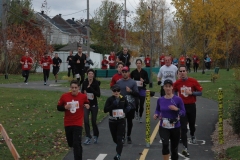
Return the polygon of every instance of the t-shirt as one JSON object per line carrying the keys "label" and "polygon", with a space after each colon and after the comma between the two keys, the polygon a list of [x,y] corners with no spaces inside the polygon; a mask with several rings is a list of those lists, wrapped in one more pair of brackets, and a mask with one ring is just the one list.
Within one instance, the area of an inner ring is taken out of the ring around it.
{"label": "t-shirt", "polygon": [[65,110],[64,117],[64,126],[81,126],[83,125],[84,111],[84,104],[89,104],[89,102],[86,95],[79,92],[77,96],[73,96],[71,92],[69,92],[62,95],[58,102],[58,106],[63,106],[67,105],[68,102],[75,102],[76,105],[78,105],[75,113],[71,113],[70,110]]}
{"label": "t-shirt", "polygon": [[195,54],[193,57],[193,63],[197,63],[198,59],[198,58]]}
{"label": "t-shirt", "polygon": [[32,65],[27,64],[29,63],[33,63],[32,58],[24,56],[23,56],[20,61],[25,63],[23,64],[22,65],[22,70],[30,70],[32,66]]}
{"label": "t-shirt", "polygon": [[190,78],[190,77],[185,80],[181,79],[177,80],[173,85],[173,90],[179,93],[179,95],[182,99],[185,105],[186,104],[191,104],[196,102],[196,96],[192,95],[189,95],[185,94],[185,91],[187,88],[191,90],[192,92],[197,91],[202,91],[202,87],[201,86],[198,82],[198,81],[193,78]]}
{"label": "t-shirt", "polygon": [[110,87],[112,87],[115,83],[116,85],[116,82],[122,78],[122,74],[117,73],[115,74],[114,74],[111,80]]}
{"label": "t-shirt", "polygon": [[[67,57],[68,65],[73,65],[73,57],[75,56],[71,55],[70,57],[70,55]],[[70,59],[71,59],[71,60],[70,61]]]}
{"label": "t-shirt", "polygon": [[102,59],[101,65],[102,65],[101,69],[107,69],[108,67],[108,62],[105,58],[103,61]]}
{"label": "t-shirt", "polygon": [[116,57],[114,55],[110,55],[108,58],[109,62],[109,66],[114,66],[114,68],[116,64],[115,61]]}
{"label": "t-shirt", "polygon": [[165,56],[163,55],[164,56],[160,56],[159,61],[160,59],[160,64],[161,66],[165,65]]}
{"label": "t-shirt", "polygon": [[[77,54],[74,56],[74,60],[73,60],[75,64],[77,69],[84,69],[86,57],[86,55],[82,53],[82,54],[80,57],[79,54]],[[77,63],[78,59],[80,62],[81,63]]]}
{"label": "t-shirt", "polygon": [[146,65],[147,66],[149,67],[150,65],[150,58],[148,56],[147,59],[146,57],[144,61]]}
{"label": "t-shirt", "polygon": [[[158,114],[159,118],[163,118],[174,119],[180,118],[177,116],[184,116],[185,114],[185,108],[183,102],[181,98],[177,96],[173,96],[171,99],[167,99],[164,97],[160,97],[157,102],[156,111],[155,109],[155,114]],[[171,105],[173,105],[180,109],[178,113],[178,111],[170,110],[169,107]],[[180,127],[180,121],[179,121],[175,124],[174,128]],[[163,120],[161,120],[160,126],[162,126],[163,122]]]}
{"label": "t-shirt", "polygon": [[60,68],[59,67],[58,65],[62,63],[62,60],[58,57],[59,58],[54,57],[52,61],[53,61],[53,65],[56,65],[52,67]]}
{"label": "t-shirt", "polygon": [[50,65],[52,64],[52,60],[50,56],[46,57],[48,58],[43,57],[40,62],[42,64],[42,68],[45,69],[50,70]]}
{"label": "t-shirt", "polygon": [[161,78],[161,82],[162,82],[161,86],[163,86],[163,82],[167,79],[172,80],[173,84],[176,80],[176,77],[178,68],[174,65],[170,64],[172,65],[168,66],[165,65],[160,68],[157,76],[159,78]]}
{"label": "t-shirt", "polygon": [[185,65],[185,57],[180,57],[179,60],[179,64],[181,65]]}

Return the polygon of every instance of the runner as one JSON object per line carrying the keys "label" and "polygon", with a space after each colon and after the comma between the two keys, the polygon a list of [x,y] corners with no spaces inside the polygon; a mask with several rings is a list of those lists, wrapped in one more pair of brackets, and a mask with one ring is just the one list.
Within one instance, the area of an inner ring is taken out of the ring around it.
{"label": "runner", "polygon": [[179,59],[179,66],[186,65],[186,58],[183,56],[185,55],[181,55]]}
{"label": "runner", "polygon": [[48,56],[48,53],[45,53],[43,58],[41,59],[40,64],[43,69],[44,84],[45,85],[46,85],[49,78],[50,68],[51,63],[52,65],[52,60],[50,56]]}
{"label": "runner", "polygon": [[105,103],[104,110],[105,113],[109,112],[109,127],[112,137],[113,141],[116,145],[116,148],[117,154],[114,158],[114,160],[120,160],[121,155],[123,147],[122,139],[125,128],[126,123],[125,116],[128,111],[128,103],[126,99],[121,95],[120,94],[120,87],[117,85],[115,85],[111,87],[112,93],[113,95],[107,99]]}
{"label": "runner", "polygon": [[142,68],[142,61],[141,59],[137,59],[136,62],[137,69],[133,70],[130,75],[131,78],[136,81],[137,87],[138,85],[139,96],[135,98],[136,102],[136,110],[135,117],[137,121],[138,119],[141,124],[142,122],[142,115],[144,110],[144,106],[146,94],[146,84],[150,84],[149,83],[148,73],[143,69]]}
{"label": "runner", "polygon": [[148,54],[147,56],[144,60],[145,65],[146,67],[150,67],[151,61],[151,59]]}
{"label": "runner", "polygon": [[159,58],[159,62],[160,66],[166,65],[165,64],[165,56],[163,52],[162,54]]}
{"label": "runner", "polygon": [[100,68],[105,70],[108,69],[108,61],[106,56],[104,56],[104,58],[101,63],[101,65],[102,67]]}
{"label": "runner", "polygon": [[186,58],[186,62],[187,72],[189,72],[190,74],[191,70],[191,60],[189,56],[187,54]]}
{"label": "runner", "polygon": [[[121,91],[120,92],[122,96],[124,96],[127,100],[129,104],[130,107],[131,105],[131,110],[127,113],[126,117],[127,121],[127,140],[128,144],[131,144],[132,142],[131,137],[131,133],[133,125],[132,119],[134,119],[136,105],[135,102],[135,97],[137,97],[139,96],[138,92],[138,88],[135,81],[130,78],[129,75],[129,68],[126,66],[122,68],[122,79],[118,80],[116,84],[120,87]],[[125,142],[125,132],[123,138],[124,136],[123,142]]]}
{"label": "runner", "polygon": [[165,65],[160,68],[157,76],[158,85],[161,85],[160,93],[161,97],[165,95],[165,92],[163,88],[163,82],[167,79],[169,79],[173,81],[174,83],[176,80],[177,74],[177,70],[178,70],[176,66],[172,64],[171,63],[171,57],[169,56],[165,56]]}
{"label": "runner", "polygon": [[68,69],[68,77],[70,77],[70,74],[72,70],[72,75],[74,79],[74,68],[73,59],[74,55],[73,57],[73,52],[71,49],[69,52],[69,56],[67,57]]}
{"label": "runner", "polygon": [[[86,61],[86,55],[82,53],[82,48],[80,45],[78,48],[78,53],[74,56],[74,60],[73,61],[75,65],[75,76],[77,79],[77,80],[79,83],[80,89],[81,87],[81,86],[84,80],[85,74],[84,69]],[[80,79],[81,76],[81,81]]]}
{"label": "runner", "polygon": [[163,159],[165,160],[169,160],[170,155],[169,146],[169,141],[170,139],[171,155],[171,160],[178,160],[178,147],[180,136],[180,126],[181,126],[179,117],[185,115],[185,110],[183,102],[181,98],[177,96],[174,95],[172,91],[173,89],[173,82],[168,79],[164,81],[164,88],[166,95],[164,96],[159,98],[157,102],[157,106],[153,118],[156,120],[158,118],[160,119],[159,134],[161,138],[162,142],[162,151]]}
{"label": "runner", "polygon": [[193,66],[194,72],[198,72],[197,71],[199,64],[199,60],[195,52],[192,58],[193,60]]}
{"label": "runner", "polygon": [[131,64],[131,57],[129,53],[128,54],[128,49],[126,48],[124,48],[122,53],[120,53],[120,55],[118,57],[118,61],[123,63],[125,67],[126,66],[129,68]]}
{"label": "runner", "polygon": [[178,80],[174,83],[173,87],[173,91],[176,92],[178,92],[179,95],[182,99],[183,100],[186,112],[186,116],[180,118],[181,126],[181,138],[184,148],[182,152],[183,155],[187,157],[189,156],[189,154],[187,144],[187,123],[189,123],[190,132],[191,138],[191,143],[196,144],[196,138],[194,134],[196,129],[195,130],[196,114],[196,96],[201,96],[202,94],[202,88],[195,78],[189,78],[187,75],[186,66],[180,66],[179,70],[180,78],[182,78]]}
{"label": "runner", "polygon": [[109,65],[109,69],[115,69],[116,65],[116,57],[114,52],[111,52],[109,58],[108,56]]}
{"label": "runner", "polygon": [[24,83],[27,84],[28,84],[28,82],[29,72],[32,67],[33,63],[33,61],[31,57],[29,57],[29,54],[26,50],[25,54],[26,55],[22,57],[20,61],[20,62],[22,65],[22,76],[25,78]]}
{"label": "runner", "polygon": [[98,104],[97,97],[100,97],[100,90],[99,83],[94,77],[95,73],[93,69],[89,69],[87,72],[87,78],[83,83],[82,87],[81,92],[86,94],[88,99],[90,103],[90,108],[88,109],[84,109],[84,126],[86,135],[86,139],[84,143],[85,145],[91,144],[91,139],[92,137],[90,133],[90,129],[89,116],[91,112],[91,120],[93,131],[93,138],[94,144],[97,144],[98,142],[99,132],[97,124],[97,120],[98,110],[99,109]]}
{"label": "runner", "polygon": [[113,75],[113,76],[110,83],[110,87],[111,87],[115,84],[116,84],[117,81],[122,78],[122,73],[123,63],[121,62],[120,61],[117,65],[117,73]]}
{"label": "runner", "polygon": [[60,67],[60,66],[62,62],[63,61],[59,58],[57,53],[55,53],[55,57],[52,59],[53,63],[53,73],[55,77],[55,82],[57,82],[58,78],[58,74]]}
{"label": "runner", "polygon": [[58,100],[57,110],[65,112],[64,115],[64,123],[65,131],[67,142],[69,147],[73,148],[74,159],[77,160],[82,160],[82,147],[81,143],[82,135],[82,129],[84,113],[84,108],[88,109],[90,106],[89,107],[89,102],[86,95],[78,92],[79,90],[78,82],[76,80],[72,80],[70,83],[71,92],[68,92],[62,95],[59,101]]}

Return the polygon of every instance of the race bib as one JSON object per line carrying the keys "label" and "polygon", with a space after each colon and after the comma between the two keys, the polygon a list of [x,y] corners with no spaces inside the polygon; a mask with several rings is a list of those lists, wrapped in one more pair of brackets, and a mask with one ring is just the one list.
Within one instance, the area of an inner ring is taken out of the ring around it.
{"label": "race bib", "polygon": [[175,124],[174,123],[170,123],[168,119],[163,119],[162,126],[164,128],[170,129],[175,127]]}
{"label": "race bib", "polygon": [[114,109],[116,110],[112,110],[112,116],[115,117],[123,117],[124,115],[123,109]]}
{"label": "race bib", "polygon": [[136,81],[136,83],[138,87],[142,87],[143,86],[143,82],[141,81]]}
{"label": "race bib", "polygon": [[87,93],[87,97],[89,100],[93,100],[94,98],[94,94],[92,93]]}
{"label": "race bib", "polygon": [[71,68],[70,64],[69,66],[68,64],[68,68]]}
{"label": "race bib", "polygon": [[66,103],[71,105],[70,111],[71,113],[75,113],[77,111],[75,110],[79,108],[79,103],[80,102],[76,101],[73,100],[72,102],[68,102]]}
{"label": "race bib", "polygon": [[47,66],[47,63],[43,63],[43,66]]}
{"label": "race bib", "polygon": [[148,59],[147,62],[148,63],[149,63]]}
{"label": "race bib", "polygon": [[163,58],[161,61],[162,62],[164,62]]}
{"label": "race bib", "polygon": [[26,64],[25,63],[24,68],[28,68],[28,65]]}
{"label": "race bib", "polygon": [[181,93],[184,97],[188,97],[188,94],[186,94],[186,89],[190,89],[191,92],[191,87],[188,87],[184,86],[180,88],[181,92]]}

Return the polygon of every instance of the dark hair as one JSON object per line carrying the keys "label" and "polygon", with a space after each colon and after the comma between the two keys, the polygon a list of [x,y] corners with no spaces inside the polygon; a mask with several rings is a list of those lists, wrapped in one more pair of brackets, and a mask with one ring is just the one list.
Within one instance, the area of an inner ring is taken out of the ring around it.
{"label": "dark hair", "polygon": [[137,64],[137,61],[140,61],[142,64],[142,60],[141,59],[137,59],[136,62]]}
{"label": "dark hair", "polygon": [[180,65],[178,69],[179,71],[180,67],[184,67],[186,70],[187,66],[185,65]]}
{"label": "dark hair", "polygon": [[73,84],[77,84],[79,87],[79,84],[77,80],[73,80],[70,82],[70,86]]}
{"label": "dark hair", "polygon": [[93,72],[95,76],[95,71],[94,70],[90,68],[91,69],[88,69],[86,73],[88,74],[89,72]]}
{"label": "dark hair", "polygon": [[118,62],[117,66],[121,65],[125,66],[124,65],[122,62]]}

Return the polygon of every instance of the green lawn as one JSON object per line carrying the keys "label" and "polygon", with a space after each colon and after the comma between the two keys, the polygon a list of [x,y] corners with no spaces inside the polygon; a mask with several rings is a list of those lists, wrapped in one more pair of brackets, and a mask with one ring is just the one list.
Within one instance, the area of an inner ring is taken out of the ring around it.
{"label": "green lawn", "polygon": [[[63,112],[57,111],[56,106],[59,98],[62,93],[55,91],[46,91],[26,89],[19,89],[1,88],[1,92],[0,97],[1,101],[0,108],[0,122],[4,127],[8,133],[21,157],[21,159],[25,159],[32,160],[30,159],[38,160],[42,159],[57,160],[62,159],[68,151],[68,147],[66,142],[65,137],[63,122]],[[5,144],[0,143],[0,159],[12,159],[10,152]],[[103,111],[103,107],[106,99],[106,97],[99,98],[99,103],[100,111],[98,117],[98,122],[102,120],[106,115]]]}

